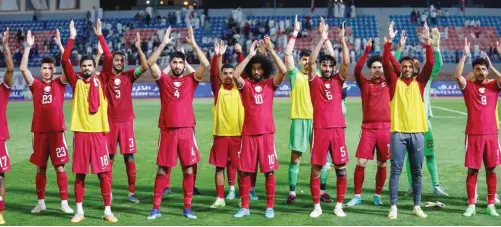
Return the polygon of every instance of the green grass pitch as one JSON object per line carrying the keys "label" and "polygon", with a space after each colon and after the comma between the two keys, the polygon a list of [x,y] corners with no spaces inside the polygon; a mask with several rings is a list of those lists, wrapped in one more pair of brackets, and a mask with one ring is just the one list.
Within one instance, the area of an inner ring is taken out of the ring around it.
{"label": "green grass pitch", "polygon": [[[226,201],[226,207],[218,209],[208,208],[215,201],[214,168],[208,163],[211,140],[212,115],[211,106],[214,99],[196,99],[194,105],[197,123],[196,132],[201,158],[196,185],[205,195],[193,197],[193,208],[198,220],[188,220],[181,215],[183,206],[181,172],[179,165],[172,172],[172,187],[173,193],[164,198],[161,206],[162,218],[148,222],[146,218],[152,206],[152,194],[154,179],[156,172],[156,153],[158,134],[157,124],[161,101],[153,99],[133,100],[136,115],[135,129],[138,151],[136,156],[137,174],[137,196],[141,200],[141,204],[130,204],[127,199],[127,180],[121,155],[116,156],[114,168],[113,200],[112,209],[119,220],[118,225],[500,225],[501,219],[485,215],[486,199],[485,171],[481,170],[478,185],[479,201],[477,205],[477,215],[470,218],[463,217],[462,214],[467,205],[466,200],[464,157],[464,130],[466,119],[463,99],[433,99],[431,105],[447,109],[434,109],[435,118],[432,120],[435,139],[435,145],[441,186],[450,194],[449,198],[434,197],[426,165],[423,165],[423,201],[440,201],[446,204],[445,209],[423,208],[429,218],[420,219],[412,215],[412,198],[403,196],[408,187],[405,169],[400,184],[399,216],[398,220],[390,220],[386,217],[389,210],[388,187],[389,175],[382,196],[385,205],[380,208],[371,204],[374,185],[376,161],[368,162],[362,196],[363,205],[353,208],[345,208],[348,217],[338,218],[332,212],[334,204],[322,204],[324,213],[319,219],[313,219],[308,216],[313,208],[309,190],[310,154],[306,153],[301,164],[297,189],[297,205],[287,205],[283,203],[288,195],[288,164],[290,156],[288,141],[290,123],[289,114],[290,103],[288,98],[275,99],[274,111],[276,130],[276,147],[281,167],[277,172],[276,217],[270,220],[263,218],[265,207],[264,176],[258,175],[256,190],[260,201],[251,201],[251,216],[241,219],[231,218],[237,209],[238,200]],[[36,168],[29,161],[32,148],[30,128],[33,107],[31,102],[11,102],[8,106],[8,122],[11,134],[8,146],[12,164],[12,171],[6,174],[6,207],[4,217],[8,225],[71,225],[70,221],[71,215],[66,215],[59,211],[60,204],[54,170],[48,169],[46,201],[48,211],[41,214],[30,214],[31,209],[36,205],[35,178]],[[352,198],[353,191],[353,172],[356,161],[355,155],[361,122],[361,107],[359,98],[348,98],[347,142],[350,159],[348,167],[348,190],[345,202]],[[103,206],[97,177],[90,174],[87,178],[84,205],[86,219],[80,225],[105,225],[103,219]],[[69,173],[70,206],[75,209],[73,190],[74,176],[71,172],[71,165],[67,165],[66,169]],[[335,197],[335,172],[329,171],[328,192]],[[65,102],[66,124],[69,126],[70,102]],[[73,133],[69,131],[65,133],[71,154]]]}

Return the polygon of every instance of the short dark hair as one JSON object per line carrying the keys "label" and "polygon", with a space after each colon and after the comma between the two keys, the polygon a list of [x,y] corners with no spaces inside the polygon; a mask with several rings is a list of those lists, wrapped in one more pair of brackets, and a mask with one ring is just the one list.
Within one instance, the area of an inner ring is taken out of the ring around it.
{"label": "short dark hair", "polygon": [[44,56],[41,60],[41,64],[47,63],[50,64],[54,64],[55,66],[56,62],[56,61],[54,57],[50,56]]}
{"label": "short dark hair", "polygon": [[226,63],[228,64],[223,64],[221,70],[222,73],[223,69],[228,68],[235,69],[235,66],[232,64],[230,64]]}
{"label": "short dark hair", "polygon": [[96,63],[93,57],[94,56],[88,55],[83,55],[81,58],[80,62],[80,66],[81,66],[83,62],[87,60],[91,60],[93,62],[93,66],[96,67]]}
{"label": "short dark hair", "polygon": [[175,51],[173,52],[172,52],[169,54],[170,58],[170,62],[172,62],[174,58],[180,58],[184,60],[186,59],[186,58],[185,54],[179,51]]}
{"label": "short dark hair", "polygon": [[402,57],[399,61],[400,65],[403,61],[411,61],[412,64],[414,59],[410,57],[406,56],[407,57]]}
{"label": "short dark hair", "polygon": [[312,53],[312,51],[307,49],[302,49],[304,50],[301,50],[299,54],[300,58],[304,57],[305,56],[309,57]]}
{"label": "short dark hair", "polygon": [[337,63],[334,57],[330,55],[325,54],[327,55],[322,55],[319,60],[319,64],[320,63],[323,61],[332,61],[335,67],[337,64]]}
{"label": "short dark hair", "polygon": [[271,74],[273,74],[275,70],[275,68],[273,64],[273,61],[268,57],[260,54],[256,54],[255,56],[251,58],[251,59],[245,68],[245,71],[249,78],[252,78],[252,65],[255,64],[261,64],[261,66],[264,72],[263,79],[267,79],[271,77]]}
{"label": "short dark hair", "polygon": [[473,68],[477,65],[483,65],[487,67],[488,68],[490,67],[489,63],[486,59],[482,58],[479,58],[475,59],[472,63],[472,68]]}
{"label": "short dark hair", "polygon": [[371,68],[373,63],[375,62],[379,62],[382,63],[382,57],[379,55],[374,55],[370,57],[367,62],[367,67],[370,68]]}
{"label": "short dark hair", "polygon": [[112,54],[113,59],[115,56],[116,55],[120,55],[124,56],[124,59],[126,57],[126,53],[122,51],[114,51]]}

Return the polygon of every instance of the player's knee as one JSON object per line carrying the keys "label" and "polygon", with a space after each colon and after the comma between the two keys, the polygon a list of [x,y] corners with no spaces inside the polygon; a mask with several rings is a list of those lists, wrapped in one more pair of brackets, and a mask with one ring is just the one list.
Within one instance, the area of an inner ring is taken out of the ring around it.
{"label": "player's knee", "polygon": [[125,155],[124,158],[124,162],[134,162],[135,158],[134,155],[130,154],[132,155]]}
{"label": "player's knee", "polygon": [[37,173],[41,174],[45,174],[46,172],[46,167],[38,167],[37,169]]}
{"label": "player's knee", "polygon": [[322,166],[318,165],[312,165],[311,170],[311,177],[312,175],[315,179],[316,178],[320,177],[320,173],[322,168]]}
{"label": "player's knee", "polygon": [[378,168],[383,168],[387,167],[387,162],[385,161],[378,161]]}
{"label": "player's knee", "polygon": [[[479,169],[478,171],[478,169],[473,169],[469,168],[468,171],[468,175],[473,175],[478,174]],[[488,171],[487,169],[486,172]]]}
{"label": "player's knee", "polygon": [[486,174],[490,174],[495,173],[495,168],[486,168]]}
{"label": "player's knee", "polygon": [[168,168],[166,167],[158,166],[157,173],[157,175],[164,176],[165,176],[168,171]]}
{"label": "player's knee", "polygon": [[335,169],[336,173],[336,176],[346,176],[346,172],[347,172],[346,168],[337,168]]}
{"label": "player's knee", "polygon": [[64,165],[58,165],[60,166],[56,166],[54,167],[56,172],[64,172],[65,170]]}
{"label": "player's knee", "polygon": [[272,176],[274,173],[274,171],[270,171],[272,172],[268,172],[264,173],[264,176],[267,177]]}
{"label": "player's knee", "polygon": [[361,158],[357,160],[357,166],[364,167],[365,169],[368,160],[366,159]]}
{"label": "player's knee", "polygon": [[186,166],[188,167],[183,167],[183,173],[186,177],[186,175],[190,175],[193,174],[193,166]]}
{"label": "player's knee", "polygon": [[222,167],[216,167],[216,173],[224,173],[224,169],[226,168]]}
{"label": "player's knee", "polygon": [[294,164],[299,164],[302,156],[302,153],[292,150],[291,153],[291,163]]}

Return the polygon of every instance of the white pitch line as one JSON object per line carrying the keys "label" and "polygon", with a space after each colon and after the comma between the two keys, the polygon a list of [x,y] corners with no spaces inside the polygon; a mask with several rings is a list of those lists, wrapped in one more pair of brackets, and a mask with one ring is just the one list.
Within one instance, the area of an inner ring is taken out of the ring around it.
{"label": "white pitch line", "polygon": [[456,113],[467,116],[467,113],[465,112],[455,110],[441,107],[433,106],[431,107],[434,108],[450,112]]}
{"label": "white pitch line", "polygon": [[449,119],[463,119],[466,117],[454,116],[433,116],[433,118]]}

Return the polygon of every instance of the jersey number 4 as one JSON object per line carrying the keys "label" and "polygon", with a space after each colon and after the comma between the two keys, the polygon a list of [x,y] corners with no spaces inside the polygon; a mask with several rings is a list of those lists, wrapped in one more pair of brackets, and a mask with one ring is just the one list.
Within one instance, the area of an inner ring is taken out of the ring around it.
{"label": "jersey number 4", "polygon": [[50,94],[46,95],[43,95],[42,98],[42,104],[48,104],[52,103],[52,95]]}
{"label": "jersey number 4", "polygon": [[180,98],[180,94],[178,89],[177,88],[174,92],[174,96],[179,99]]}

